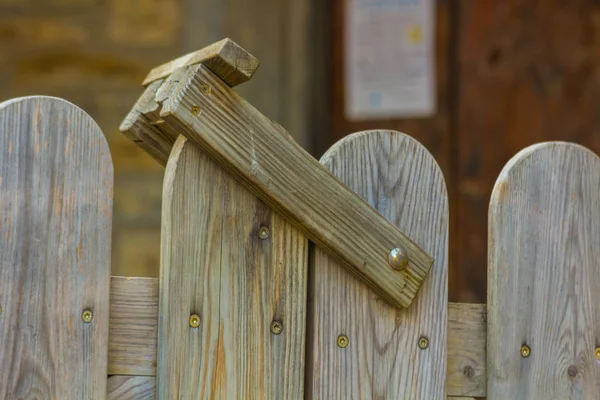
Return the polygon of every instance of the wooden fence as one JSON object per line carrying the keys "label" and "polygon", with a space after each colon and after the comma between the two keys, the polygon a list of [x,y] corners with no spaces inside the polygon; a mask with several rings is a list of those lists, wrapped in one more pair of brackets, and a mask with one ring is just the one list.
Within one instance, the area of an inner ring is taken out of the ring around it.
{"label": "wooden fence", "polygon": [[532,399],[594,399],[600,397],[600,281],[598,262],[600,254],[600,158],[581,146],[556,141],[528,147],[511,159],[500,175],[491,196],[489,215],[488,305],[447,302],[448,202],[443,174],[429,152],[410,136],[394,131],[370,131],[353,134],[334,145],[318,163],[291,140],[283,128],[261,115],[230,88],[250,78],[259,63],[231,41],[224,41],[150,72],[143,94],[121,127],[124,133],[166,167],[163,196],[160,279],[110,276],[110,258],[113,170],[105,137],[92,119],[76,106],[55,97],[27,97],[0,103],[0,398],[8,399],[301,399],[442,399],[447,398]]}

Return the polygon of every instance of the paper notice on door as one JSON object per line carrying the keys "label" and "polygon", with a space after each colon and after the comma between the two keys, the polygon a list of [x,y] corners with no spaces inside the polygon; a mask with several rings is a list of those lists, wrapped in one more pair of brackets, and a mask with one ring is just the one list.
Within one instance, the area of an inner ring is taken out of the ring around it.
{"label": "paper notice on door", "polygon": [[432,115],[435,111],[435,61],[434,57],[435,13],[434,0],[346,0],[345,19],[345,105],[346,117],[351,120],[365,119],[423,117]]}

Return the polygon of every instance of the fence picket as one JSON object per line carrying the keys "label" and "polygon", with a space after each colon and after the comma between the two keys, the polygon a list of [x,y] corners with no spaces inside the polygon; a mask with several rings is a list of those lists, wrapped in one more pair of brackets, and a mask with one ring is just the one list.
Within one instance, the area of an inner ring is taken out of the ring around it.
{"label": "fence picket", "polygon": [[[314,248],[311,260],[311,281],[312,305],[309,311],[307,394],[310,399],[348,399],[369,398],[438,400],[445,399],[446,372],[447,272],[448,230],[448,204],[444,178],[436,162],[426,149],[415,140],[399,132],[385,131],[369,131],[349,136],[336,144],[323,157],[321,162],[345,184],[369,203],[410,237],[436,260],[414,302],[408,309],[396,309],[385,304],[369,288],[354,277],[318,248]],[[428,341],[426,349],[419,349],[420,337]]]}
{"label": "fence picket", "polygon": [[[95,122],[79,108],[63,100],[49,97],[29,97],[16,99],[0,104],[0,308],[0,399],[34,398],[70,400],[98,399],[106,397],[109,306],[113,167],[106,140]],[[84,316],[92,319],[84,323]]]}
{"label": "fence picket", "polygon": [[550,142],[532,146],[521,151],[505,166],[494,187],[489,210],[488,311],[488,337],[487,346],[489,399],[597,399],[600,392],[600,365],[594,350],[600,343],[600,219],[600,159],[590,151],[578,145],[559,142]]}
{"label": "fence picket", "polygon": [[[159,293],[159,329],[157,380],[157,398],[205,399],[210,398],[236,399],[253,398],[286,399],[303,398],[306,283],[308,241],[303,235],[240,184],[192,143],[181,136],[177,139],[167,165],[163,196],[163,220],[161,270]],[[190,317],[193,313],[199,317],[200,322],[198,328],[190,327]],[[272,322],[282,324],[273,327]]]}

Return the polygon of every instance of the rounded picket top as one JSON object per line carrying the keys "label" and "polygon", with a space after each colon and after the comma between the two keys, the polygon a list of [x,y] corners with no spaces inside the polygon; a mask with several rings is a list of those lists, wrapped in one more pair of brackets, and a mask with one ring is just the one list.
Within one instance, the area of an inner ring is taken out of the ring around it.
{"label": "rounded picket top", "polygon": [[113,176],[113,166],[107,142],[98,125],[81,109],[62,99],[44,96],[32,96],[9,100],[0,104],[0,304],[2,311],[0,318],[0,365],[5,377],[0,380],[0,398],[56,398],[70,400],[106,397]]}
{"label": "rounded picket top", "polygon": [[[436,177],[436,179],[441,179],[443,193],[447,198],[447,189],[443,173],[439,165],[429,150],[418,141],[412,137],[400,131],[388,130],[367,130],[354,133],[346,136],[335,143],[324,153],[320,159],[321,163],[331,170],[331,165],[337,157],[340,157],[340,152],[349,151],[357,146],[370,142],[375,143],[379,146],[385,146],[386,138],[390,143],[394,142],[407,148],[407,153],[417,157],[422,157],[427,164],[425,168],[431,168],[432,177]],[[401,152],[396,155],[399,157]]]}
{"label": "rounded picket top", "polygon": [[489,399],[524,398],[565,399],[578,392],[577,398],[594,398],[600,390],[600,372],[595,355],[600,317],[600,268],[597,262],[600,254],[600,157],[584,147],[567,142],[547,142],[528,147],[512,158],[501,172],[492,193],[489,210],[488,258],[488,310],[487,367],[488,383],[487,395]]}
{"label": "rounded picket top", "polygon": [[[357,279],[319,248],[314,248],[309,298],[313,298],[308,337],[307,364],[313,367],[307,395],[316,398],[352,398],[357,397],[406,398],[427,400],[445,398],[447,365],[446,348],[448,237],[448,199],[444,177],[436,161],[426,148],[413,138],[401,132],[385,130],[370,130],[349,135],[332,146],[320,160],[332,173],[400,229],[435,260],[412,304],[401,312],[383,302],[364,284]],[[403,274],[401,267],[396,273]],[[427,339],[427,346],[422,345]]]}

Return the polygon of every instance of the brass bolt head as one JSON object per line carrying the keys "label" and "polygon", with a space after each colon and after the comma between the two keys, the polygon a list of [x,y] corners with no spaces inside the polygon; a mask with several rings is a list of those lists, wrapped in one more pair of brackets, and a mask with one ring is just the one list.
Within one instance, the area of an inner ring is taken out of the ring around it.
{"label": "brass bolt head", "polygon": [[207,95],[211,93],[211,88],[207,84],[203,84],[200,86],[201,92],[205,95]]}
{"label": "brass bolt head", "polygon": [[196,116],[199,115],[200,111],[200,108],[197,106],[192,106],[191,110],[192,114]]}
{"label": "brass bolt head", "polygon": [[337,339],[337,343],[338,347],[342,348],[346,348],[348,345],[349,344],[349,340],[347,336],[345,335],[339,335]]}
{"label": "brass bolt head", "polygon": [[388,259],[389,264],[393,269],[397,270],[401,270],[407,267],[408,263],[408,258],[401,248],[398,247],[391,250],[389,254]]}
{"label": "brass bolt head", "polygon": [[529,346],[525,344],[523,344],[521,348],[520,353],[523,358],[527,358],[530,356],[531,352],[531,350]]}
{"label": "brass bolt head", "polygon": [[428,348],[429,346],[429,339],[425,336],[421,336],[418,341],[418,347],[423,350]]}
{"label": "brass bolt head", "polygon": [[81,317],[84,323],[91,323],[93,319],[93,313],[91,310],[87,309],[83,311]]}
{"label": "brass bolt head", "polygon": [[600,360],[600,347],[596,347],[594,351],[594,354],[597,359]]}
{"label": "brass bolt head", "polygon": [[270,329],[271,331],[274,335],[278,335],[282,333],[283,329],[283,325],[281,321],[277,321],[275,320],[273,321],[272,321]]}
{"label": "brass bolt head", "polygon": [[192,328],[198,328],[200,324],[201,321],[199,316],[196,314],[192,314],[189,318],[189,326]]}
{"label": "brass bolt head", "polygon": [[261,240],[265,240],[269,238],[270,234],[270,229],[264,226],[261,226],[259,229],[258,235]]}

